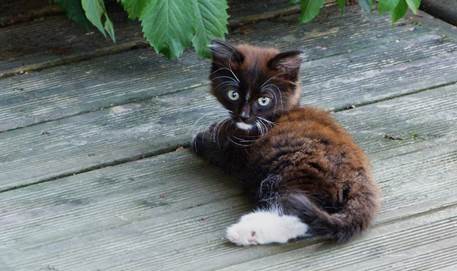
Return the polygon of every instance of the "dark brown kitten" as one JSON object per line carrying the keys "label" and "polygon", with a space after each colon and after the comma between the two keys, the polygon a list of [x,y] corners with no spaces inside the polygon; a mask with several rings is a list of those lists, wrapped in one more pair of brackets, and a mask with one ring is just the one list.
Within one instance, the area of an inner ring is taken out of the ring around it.
{"label": "dark brown kitten", "polygon": [[241,45],[234,47],[227,43],[216,41],[211,45],[213,60],[210,77],[212,93],[230,113],[230,118],[214,124],[206,131],[197,135],[192,143],[194,152],[241,179],[256,205],[256,210],[241,217],[239,222],[229,227],[226,236],[231,242],[241,245],[284,243],[289,240],[309,235],[321,236],[341,242],[348,240],[368,227],[379,207],[379,191],[371,175],[369,161],[363,152],[354,142],[350,135],[327,113],[319,109],[299,106],[300,89],[298,75],[301,62],[300,51],[279,52],[275,49]]}

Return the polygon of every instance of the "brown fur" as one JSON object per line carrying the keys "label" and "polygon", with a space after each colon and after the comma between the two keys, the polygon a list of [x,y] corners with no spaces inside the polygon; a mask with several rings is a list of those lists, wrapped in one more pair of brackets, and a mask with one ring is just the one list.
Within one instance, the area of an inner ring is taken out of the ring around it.
{"label": "brown fur", "polygon": [[[212,93],[231,113],[231,118],[213,125],[206,131],[197,135],[193,143],[194,151],[230,173],[239,177],[259,208],[270,208],[277,205],[287,214],[294,214],[309,225],[313,234],[326,237],[338,241],[345,241],[364,230],[369,226],[379,208],[380,194],[371,174],[370,164],[365,154],[354,142],[351,136],[332,118],[330,114],[315,108],[298,106],[300,90],[298,78],[298,72],[301,59],[298,51],[280,53],[275,49],[267,49],[244,45],[235,47],[218,41],[213,48],[213,63],[210,79],[212,83]],[[272,96],[274,104],[259,109],[258,99],[266,94]],[[241,121],[248,124],[262,122],[249,131],[238,129],[235,123]],[[239,95],[239,100],[233,101],[227,99],[227,91],[235,89]],[[262,84],[267,81],[275,85],[267,92],[281,92],[271,94],[262,90]],[[241,118],[242,110],[250,110],[248,118]],[[233,77],[238,78],[240,82],[223,83]]]}

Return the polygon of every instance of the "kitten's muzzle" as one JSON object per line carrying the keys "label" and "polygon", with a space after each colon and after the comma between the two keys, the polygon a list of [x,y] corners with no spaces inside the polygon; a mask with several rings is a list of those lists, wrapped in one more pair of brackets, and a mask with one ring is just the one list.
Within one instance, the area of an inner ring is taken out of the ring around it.
{"label": "kitten's muzzle", "polygon": [[251,114],[249,104],[245,104],[242,109],[240,114],[239,115],[240,120],[244,122],[248,122],[250,120],[251,116]]}

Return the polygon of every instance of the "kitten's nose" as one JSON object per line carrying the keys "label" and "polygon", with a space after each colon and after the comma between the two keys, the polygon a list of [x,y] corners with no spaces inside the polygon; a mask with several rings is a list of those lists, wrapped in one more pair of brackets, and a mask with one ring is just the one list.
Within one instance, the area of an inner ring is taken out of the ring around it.
{"label": "kitten's nose", "polygon": [[250,118],[250,109],[248,104],[245,104],[242,109],[240,115],[240,119],[245,122]]}
{"label": "kitten's nose", "polygon": [[240,119],[245,122],[248,120],[249,120],[250,116],[249,112],[245,111],[242,111],[240,115]]}

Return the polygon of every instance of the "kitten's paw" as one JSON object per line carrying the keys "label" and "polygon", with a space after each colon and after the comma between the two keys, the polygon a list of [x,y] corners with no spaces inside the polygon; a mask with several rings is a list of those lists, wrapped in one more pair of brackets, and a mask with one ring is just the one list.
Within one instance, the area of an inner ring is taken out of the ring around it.
{"label": "kitten's paw", "polygon": [[231,242],[238,245],[243,246],[276,243],[286,243],[291,239],[305,236],[308,229],[307,225],[300,221],[298,217],[287,215],[280,215],[275,211],[258,211],[242,216],[239,222],[228,227],[226,233],[226,238]]}
{"label": "kitten's paw", "polygon": [[202,148],[204,140],[204,136],[205,136],[204,132],[200,132],[192,137],[191,144],[192,151],[197,154],[199,154],[202,152]]}
{"label": "kitten's paw", "polygon": [[257,232],[255,228],[249,226],[242,223],[236,223],[227,228],[226,234],[226,238],[231,242],[237,245],[241,246],[256,245],[261,244],[258,240]]}

